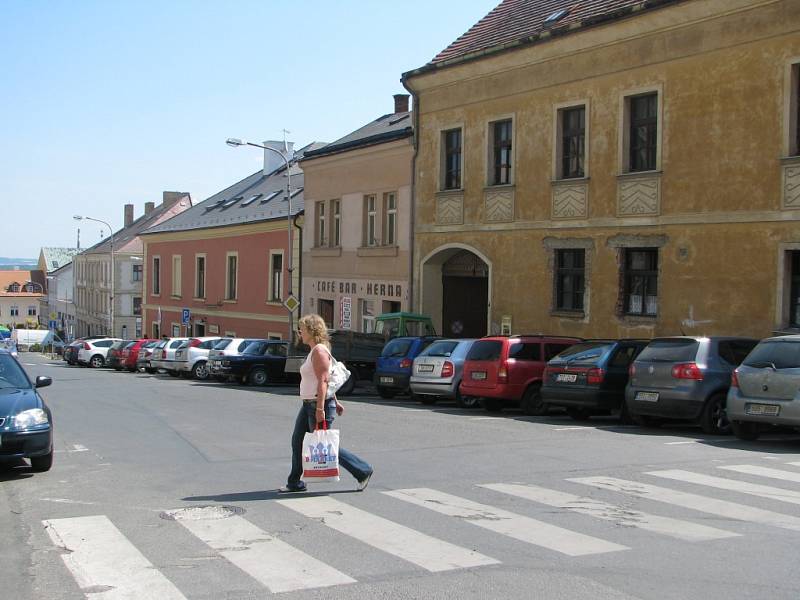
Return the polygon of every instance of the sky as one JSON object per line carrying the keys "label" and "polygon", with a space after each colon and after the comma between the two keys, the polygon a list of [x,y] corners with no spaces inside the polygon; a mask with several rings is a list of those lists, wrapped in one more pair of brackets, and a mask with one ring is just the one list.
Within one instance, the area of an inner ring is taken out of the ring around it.
{"label": "sky", "polygon": [[117,230],[123,224],[124,204],[135,204],[135,217],[142,215],[145,201],[159,204],[164,190],[189,192],[196,203],[261,168],[263,153],[253,147],[231,148],[224,143],[230,136],[258,142],[286,137],[300,147],[313,141],[332,141],[393,110],[392,94],[404,93],[400,74],[423,65],[491,10],[499,0],[408,0],[404,2],[337,0],[250,1],[126,0],[4,0],[0,4],[0,218],[3,224],[0,257],[37,258],[42,246],[76,247],[78,227],[83,249],[99,241],[103,225],[72,219],[76,213],[107,221]]}

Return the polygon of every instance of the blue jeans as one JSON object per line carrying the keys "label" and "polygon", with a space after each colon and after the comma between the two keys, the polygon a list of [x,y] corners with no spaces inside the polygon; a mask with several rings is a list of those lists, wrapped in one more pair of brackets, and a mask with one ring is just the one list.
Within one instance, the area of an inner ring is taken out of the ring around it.
{"label": "blue jeans", "polygon": [[[290,487],[297,486],[300,482],[303,471],[302,462],[302,446],[304,437],[307,432],[313,432],[316,425],[316,402],[303,402],[296,419],[291,441],[292,449],[292,468],[287,482]],[[356,480],[360,482],[373,472],[372,466],[354,454],[340,447],[339,452],[339,465],[349,472]],[[329,429],[335,418],[335,400],[331,399],[326,401],[325,416]]]}

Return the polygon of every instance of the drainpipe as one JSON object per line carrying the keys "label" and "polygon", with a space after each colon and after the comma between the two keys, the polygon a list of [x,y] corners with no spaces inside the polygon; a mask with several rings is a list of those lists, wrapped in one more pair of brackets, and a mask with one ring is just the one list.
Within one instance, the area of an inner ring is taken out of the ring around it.
{"label": "drainpipe", "polygon": [[300,214],[299,212],[292,218],[293,225],[297,231],[297,235],[296,239],[298,240],[298,253],[297,251],[298,258],[296,270],[298,271],[298,276],[297,297],[300,303],[300,307],[302,311],[302,281],[303,271],[302,267],[303,263],[302,259],[303,239],[303,228],[297,225]]}
{"label": "drainpipe", "polygon": [[414,239],[416,204],[416,167],[419,148],[420,117],[419,102],[419,97],[415,90],[410,87],[405,77],[401,79],[402,86],[410,93],[412,100],[413,127],[412,138],[412,142],[414,150],[412,159],[411,176],[411,202],[409,236],[409,269],[410,275],[408,291],[409,295],[409,310],[417,313],[414,292],[415,243]]}

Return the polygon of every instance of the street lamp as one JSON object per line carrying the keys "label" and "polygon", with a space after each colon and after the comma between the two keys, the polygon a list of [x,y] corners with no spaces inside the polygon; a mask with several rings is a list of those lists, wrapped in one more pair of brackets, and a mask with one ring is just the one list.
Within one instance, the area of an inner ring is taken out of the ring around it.
{"label": "street lamp", "polygon": [[[283,153],[276,149],[271,147],[234,138],[228,138],[225,143],[231,147],[250,146],[273,152],[281,157],[285,164],[287,179],[286,197],[288,202],[287,211],[288,256],[287,261],[288,284],[286,297],[287,301],[293,294],[292,274],[293,270],[292,218],[292,195],[290,165],[292,161]],[[286,305],[289,315],[289,348],[292,349],[294,345],[293,310]]]}
{"label": "street lamp", "polygon": [[114,312],[115,290],[115,273],[114,250],[114,235],[113,230],[110,224],[102,220],[90,217],[78,215],[72,216],[76,220],[87,220],[100,223],[108,227],[110,234],[111,281],[110,323],[110,333],[112,337],[115,335],[114,328]]}

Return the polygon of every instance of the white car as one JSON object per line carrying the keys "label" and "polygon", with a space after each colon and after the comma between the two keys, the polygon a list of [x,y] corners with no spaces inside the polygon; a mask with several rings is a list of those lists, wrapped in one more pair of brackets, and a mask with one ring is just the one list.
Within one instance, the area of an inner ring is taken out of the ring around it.
{"label": "white car", "polygon": [[180,346],[175,353],[175,367],[182,375],[186,375],[196,379],[203,380],[207,379],[209,375],[207,360],[210,350],[221,340],[220,336],[214,337],[202,337],[192,338],[186,343]]}
{"label": "white car", "polygon": [[209,374],[222,380],[227,379],[227,376],[221,374],[221,365],[223,358],[241,355],[245,348],[251,343],[259,341],[266,341],[261,338],[221,338],[209,352],[208,358]]}
{"label": "white car", "polygon": [[175,363],[175,353],[180,346],[189,340],[189,338],[183,337],[175,337],[167,339],[163,345],[159,344],[153,352],[151,359],[151,367],[157,370],[160,369],[166,370],[171,375],[176,377],[180,374]]}
{"label": "white car", "polygon": [[78,357],[78,363],[82,365],[87,365],[93,368],[99,368],[105,366],[107,354],[111,346],[116,342],[124,341],[118,338],[101,338],[92,340],[85,340],[79,348]]}

